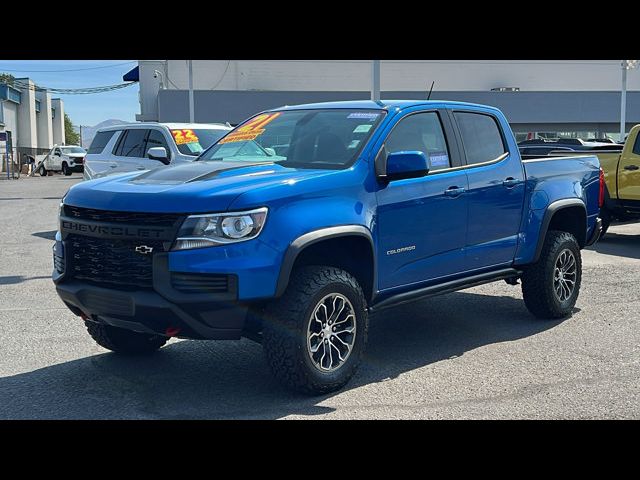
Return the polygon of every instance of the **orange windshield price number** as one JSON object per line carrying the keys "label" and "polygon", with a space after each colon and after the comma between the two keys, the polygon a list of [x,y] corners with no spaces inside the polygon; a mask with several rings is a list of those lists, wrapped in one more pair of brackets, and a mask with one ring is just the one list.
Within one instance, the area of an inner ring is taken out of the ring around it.
{"label": "orange windshield price number", "polygon": [[274,113],[262,114],[257,116],[222,139],[219,143],[226,143],[244,141],[253,140],[265,131],[264,127],[270,122],[279,116],[282,112],[272,112]]}
{"label": "orange windshield price number", "polygon": [[199,142],[199,139],[195,133],[190,129],[183,129],[179,130],[172,130],[171,132],[173,136],[175,143],[178,145],[190,143],[195,143]]}

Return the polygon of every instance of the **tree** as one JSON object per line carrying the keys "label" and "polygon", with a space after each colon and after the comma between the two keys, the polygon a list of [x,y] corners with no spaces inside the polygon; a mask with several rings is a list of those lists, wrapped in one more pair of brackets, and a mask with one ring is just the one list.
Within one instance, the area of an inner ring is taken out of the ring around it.
{"label": "tree", "polygon": [[13,75],[5,73],[0,73],[0,84],[4,84],[13,85],[15,78]]}
{"label": "tree", "polygon": [[80,145],[80,137],[78,133],[74,130],[72,122],[70,118],[65,111],[64,117],[65,133],[65,143],[72,145]]}

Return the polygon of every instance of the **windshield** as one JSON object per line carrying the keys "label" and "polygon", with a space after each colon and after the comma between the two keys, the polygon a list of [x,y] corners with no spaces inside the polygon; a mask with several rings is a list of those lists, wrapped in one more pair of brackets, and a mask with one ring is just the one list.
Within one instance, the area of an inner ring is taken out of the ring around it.
{"label": "windshield", "polygon": [[86,153],[86,152],[83,148],[79,147],[64,147],[61,149],[64,154],[77,153]]}
{"label": "windshield", "polygon": [[357,110],[335,109],[333,110],[298,110],[274,112],[257,115],[235,129],[201,155],[197,160],[212,161],[276,162],[282,165],[297,168],[343,168],[353,163],[384,115],[382,110]]}
{"label": "windshield", "polygon": [[186,155],[196,156],[225,135],[229,131],[226,129],[172,129],[171,133],[179,152]]}

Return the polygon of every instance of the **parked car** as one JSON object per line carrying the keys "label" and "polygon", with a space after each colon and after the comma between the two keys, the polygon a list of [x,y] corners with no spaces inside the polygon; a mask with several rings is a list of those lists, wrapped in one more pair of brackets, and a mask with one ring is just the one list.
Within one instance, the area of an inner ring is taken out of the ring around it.
{"label": "parked car", "polygon": [[497,108],[456,102],[411,100],[386,102],[358,101],[292,106],[264,112],[243,123],[188,164],[84,182],[73,186],[63,199],[55,245],[53,280],[59,295],[70,311],[83,319],[90,335],[102,347],[124,354],[152,353],[173,336],[196,339],[238,339],[244,336],[262,342],[273,375],[293,389],[316,394],[338,390],[353,376],[366,346],[369,314],[412,301],[502,279],[515,286],[520,280],[525,304],[532,314],[543,319],[568,317],[572,313],[581,285],[581,249],[597,241],[601,228],[598,209],[603,199],[604,179],[597,156],[522,161],[512,132],[503,114]]}
{"label": "parked car", "polygon": [[74,172],[83,172],[83,162],[87,152],[83,147],[75,145],[66,145],[62,146],[56,145],[49,152],[42,161],[36,165],[35,170],[42,176],[46,176],[49,171],[54,171],[61,172],[65,175],[69,176]]}
{"label": "parked car", "polygon": [[147,170],[170,164],[178,164],[192,161],[205,149],[225,135],[232,127],[221,124],[202,124],[143,122],[139,123],[111,126],[99,129],[92,142],[85,160],[85,181],[113,174],[139,170]]}

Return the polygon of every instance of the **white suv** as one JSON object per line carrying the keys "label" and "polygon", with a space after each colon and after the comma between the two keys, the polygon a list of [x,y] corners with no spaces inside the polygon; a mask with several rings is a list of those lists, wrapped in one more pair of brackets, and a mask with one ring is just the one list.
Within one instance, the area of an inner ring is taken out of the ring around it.
{"label": "white suv", "polygon": [[106,127],[98,130],[84,159],[84,179],[88,180],[113,174],[138,170],[147,170],[170,164],[192,161],[205,149],[225,135],[232,127],[221,124],[170,123],[142,122]]}

